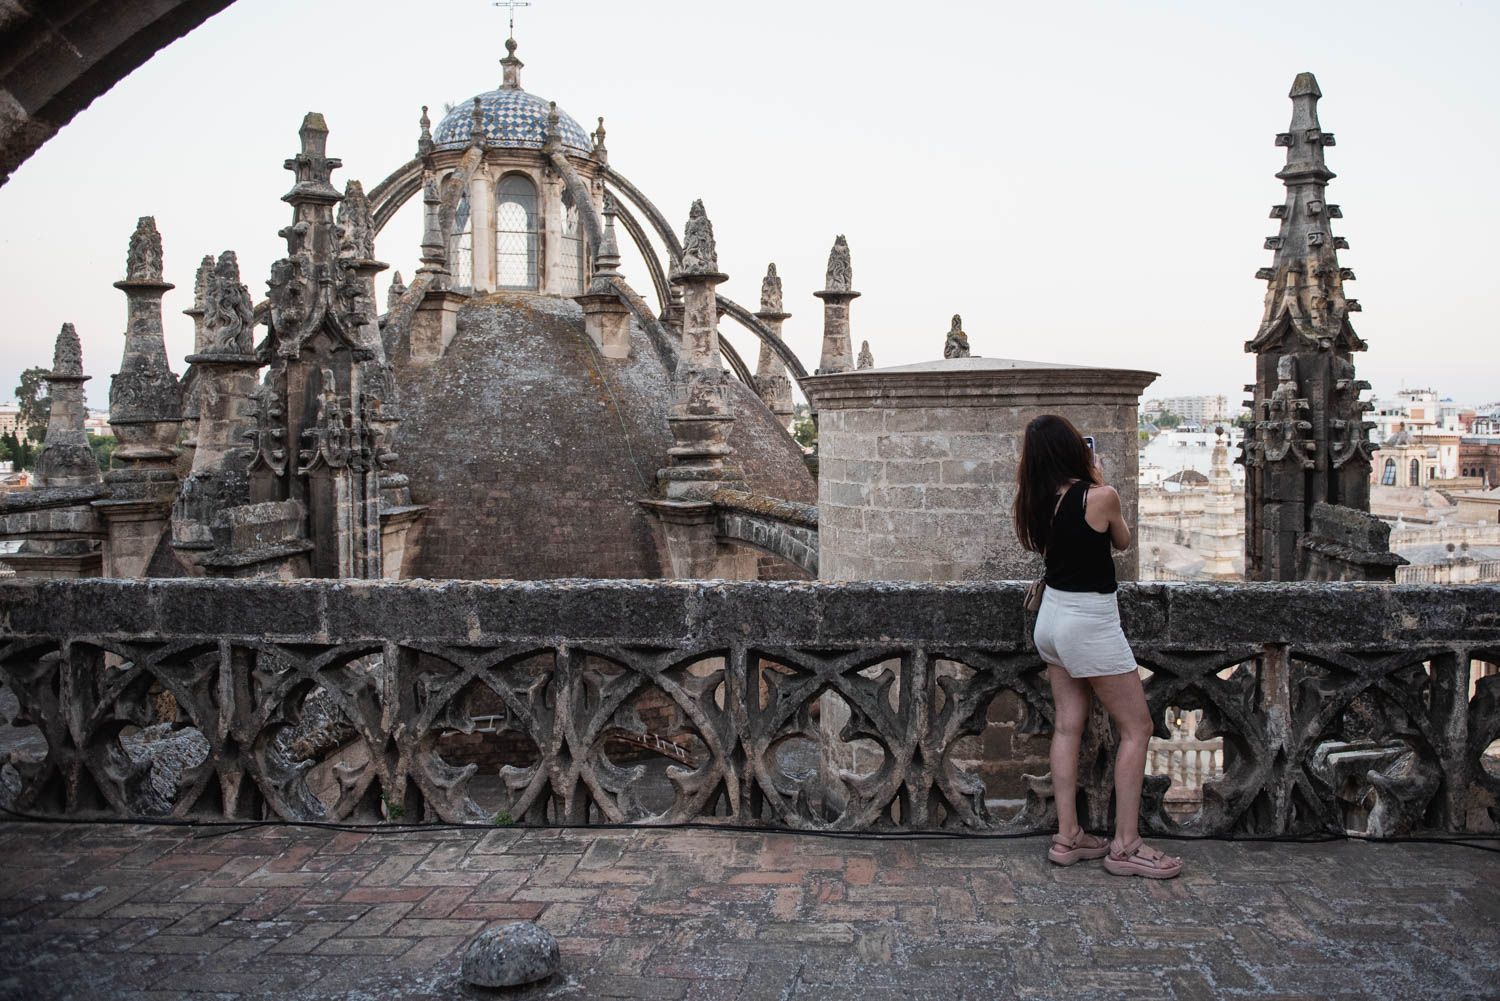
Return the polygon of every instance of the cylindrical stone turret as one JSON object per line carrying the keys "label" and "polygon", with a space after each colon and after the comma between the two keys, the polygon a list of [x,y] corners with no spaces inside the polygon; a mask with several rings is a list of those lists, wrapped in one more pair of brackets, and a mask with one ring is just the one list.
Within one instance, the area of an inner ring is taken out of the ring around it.
{"label": "cylindrical stone turret", "polygon": [[[1118,490],[1127,523],[1136,521],[1138,452],[1137,410],[1140,392],[1157,377],[1146,371],[1101,369],[973,357],[809,378],[806,385],[819,413],[819,571],[823,579],[944,581],[978,579],[1019,579],[1035,576],[1041,560],[1022,549],[1011,525],[1017,466],[1025,427],[1036,416],[1053,413],[1069,418],[1083,435],[1093,436],[1105,480]],[[1135,548],[1115,555],[1118,576],[1128,581],[1138,574]]]}

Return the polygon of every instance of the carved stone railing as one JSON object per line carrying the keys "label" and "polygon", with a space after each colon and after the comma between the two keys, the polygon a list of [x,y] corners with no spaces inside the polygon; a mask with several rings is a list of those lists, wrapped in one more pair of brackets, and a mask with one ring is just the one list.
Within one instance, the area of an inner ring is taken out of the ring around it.
{"label": "carved stone railing", "polygon": [[[987,727],[1044,735],[1053,710],[1016,583],[966,585],[559,581],[554,582],[86,581],[0,582],[0,678],[18,697],[34,750],[9,753],[0,790],[10,808],[36,814],[382,819],[550,823],[703,821],[842,830],[938,828],[1015,831],[1045,828],[1054,821],[1047,777],[1028,776],[1019,795],[997,793],[979,776]],[[1222,738],[1222,779],[1205,781],[1199,810],[1166,812],[1170,776],[1148,777],[1145,816],[1153,829],[1194,833],[1493,831],[1500,827],[1500,783],[1485,752],[1500,735],[1500,678],[1475,665],[1500,661],[1500,586],[1136,584],[1122,588],[1121,607],[1161,738],[1169,737],[1166,711],[1199,711],[1195,739]],[[1084,742],[1082,809],[1091,826],[1108,821],[1109,739],[1096,725]],[[672,756],[652,752],[652,740],[671,743]]]}

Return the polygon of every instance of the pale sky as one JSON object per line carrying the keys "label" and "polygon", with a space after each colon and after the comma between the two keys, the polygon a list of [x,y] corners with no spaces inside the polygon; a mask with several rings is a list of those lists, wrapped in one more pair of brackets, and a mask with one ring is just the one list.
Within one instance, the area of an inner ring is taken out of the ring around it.
{"label": "pale sky", "polygon": [[[1270,206],[1283,200],[1275,135],[1289,123],[1288,87],[1299,70],[1318,75],[1323,128],[1336,134],[1329,199],[1343,207],[1341,262],[1358,273],[1356,328],[1371,348],[1355,362],[1377,395],[1427,385],[1468,404],[1500,400],[1495,239],[1500,230],[1500,70],[1494,57],[1500,19],[1496,4],[1323,2],[1278,11],[1260,4],[1144,3],[617,2],[539,0],[516,15],[524,88],[557,102],[589,131],[605,115],[611,161],[681,227],[693,198],[703,198],[715,228],[727,295],[754,309],[766,263],[775,260],[785,283],[788,341],[810,370],[817,365],[825,257],[836,233],[848,235],[854,266],[853,342],[869,339],[878,366],[939,357],[951,314],[960,312],[976,354],[1161,371],[1147,396],[1221,392],[1237,403],[1253,368],[1242,348],[1261,318]],[[90,407],[103,408],[124,340],[124,253],[137,216],[155,215],[166,245],[168,347],[179,375],[191,344],[191,277],[202,254],[236,249],[252,296],[263,299],[270,263],[282,254],[291,174],[282,169],[305,111],[324,112],[344,179],[374,184],[413,155],[420,105],[441,108],[498,85],[506,19],[485,0],[240,0],[100,97],[0,187],[0,293],[5,303],[0,399],[8,398],[23,367],[48,364],[59,324],[74,321],[83,341]],[[420,207],[412,202],[380,237],[376,254],[410,277],[416,266]],[[649,299],[650,280],[637,259],[626,257],[625,276]],[[729,320],[722,328],[754,365],[755,341]]]}

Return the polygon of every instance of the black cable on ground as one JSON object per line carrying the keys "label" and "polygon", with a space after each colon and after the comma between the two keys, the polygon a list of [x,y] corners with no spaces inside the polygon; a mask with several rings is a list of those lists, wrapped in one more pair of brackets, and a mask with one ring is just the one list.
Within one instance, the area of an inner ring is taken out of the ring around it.
{"label": "black cable on ground", "polygon": [[[461,830],[478,832],[505,831],[665,831],[684,830],[764,835],[781,834],[839,840],[870,841],[965,841],[1016,840],[1050,837],[1050,831],[1005,832],[923,831],[834,831],[708,822],[704,821],[663,824],[636,824],[609,822],[587,824],[505,825],[478,823],[382,823],[362,824],[330,821],[236,820],[148,817],[144,818],[48,816],[24,813],[0,805],[0,812],[21,822],[86,825],[140,825],[185,828],[205,832],[194,837],[220,837],[251,829],[283,827],[370,834],[399,834]],[[1193,842],[1260,844],[1321,844],[1350,841],[1376,845],[1395,844],[1422,844],[1467,848],[1500,855],[1500,834],[1420,835],[1377,838],[1343,832],[1254,836],[1234,835],[1195,835],[1179,833],[1150,833],[1153,839]]]}

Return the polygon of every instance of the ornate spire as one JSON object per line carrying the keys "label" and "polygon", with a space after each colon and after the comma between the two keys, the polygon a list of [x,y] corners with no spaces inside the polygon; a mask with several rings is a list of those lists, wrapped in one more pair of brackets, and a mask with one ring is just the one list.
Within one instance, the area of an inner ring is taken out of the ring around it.
{"label": "ornate spire", "polygon": [[133,423],[180,420],[181,404],[176,376],[171,371],[166,354],[161,314],[161,296],[175,286],[162,280],[162,242],[153,217],[140,217],[129,242],[126,278],[114,284],[125,293],[129,302],[125,348],[120,371],[112,379],[110,416],[111,422]]}
{"label": "ornate spire", "polygon": [[387,300],[387,309],[394,309],[406,292],[407,288],[404,282],[400,271],[396,271],[393,275],[388,291]]}
{"label": "ornate spire", "polygon": [[433,140],[431,132],[431,123],[428,112],[428,106],[423,105],[419,121],[420,129],[417,147],[417,157],[422,158],[429,154],[433,146]]}
{"label": "ornate spire", "polygon": [[718,264],[715,240],[711,223],[700,199],[693,201],[685,231],[682,256],[676,272],[678,276],[711,275],[720,275]]}
{"label": "ornate spire", "polygon": [[[619,266],[621,261],[615,229],[616,204],[612,195],[606,192],[603,201],[604,231],[599,247],[595,255],[594,284],[610,286],[609,279],[619,276]],[[610,288],[591,288],[591,291],[610,291]]]}
{"label": "ornate spire", "polygon": [[595,160],[601,163],[608,163],[608,152],[605,144],[606,132],[603,116],[599,116],[597,129],[591,134],[591,138],[593,146],[592,155]]}
{"label": "ornate spire", "polygon": [[855,365],[850,336],[849,307],[852,300],[861,294],[852,290],[852,267],[849,248],[846,238],[841,233],[836,239],[829,255],[825,280],[826,288],[813,294],[824,301],[824,332],[818,374],[824,374],[850,371]]}
{"label": "ornate spire", "polygon": [[505,41],[507,56],[500,60],[503,70],[502,89],[520,89],[519,71],[525,65],[516,55],[517,43],[513,36]]}
{"label": "ornate spire", "polygon": [[866,369],[874,367],[874,361],[868,340],[863,340],[861,349],[858,356],[857,365],[857,369]]}
{"label": "ornate spire", "polygon": [[73,324],[69,322],[62,325],[55,343],[53,368],[47,377],[49,382],[56,382],[65,379],[85,379],[82,368],[81,357],[81,343]]}
{"label": "ornate spire", "polygon": [[1348,323],[1348,314],[1360,310],[1358,302],[1344,296],[1343,283],[1354,278],[1352,270],[1340,266],[1336,251],[1349,247],[1345,239],[1333,235],[1330,220],[1343,217],[1339,206],[1326,203],[1326,183],[1336,176],[1325,164],[1325,149],[1336,144],[1333,133],[1322,131],[1316,105],[1322,94],[1312,73],[1299,73],[1289,93],[1294,108],[1288,131],[1276,135],[1276,144],[1287,149],[1286,165],[1276,175],[1286,187],[1284,203],[1272,207],[1270,217],[1280,221],[1278,234],[1266,239],[1265,248],[1275,252],[1272,266],[1258,270],[1257,277],[1269,282],[1262,324],[1255,338],[1245,346],[1252,353],[1279,337],[1286,325],[1307,341],[1352,351],[1366,348]]}
{"label": "ornate spire", "polygon": [[[296,175],[297,183],[282,199],[296,207],[315,204],[336,204],[341,197],[330,181],[332,171],[342,166],[342,160],[326,156],[328,129],[324,116],[316,112],[308,112],[299,130],[301,148],[298,154],[284,162],[284,167]],[[281,234],[291,244],[293,240],[284,229]],[[295,251],[302,248],[302,241],[295,241],[299,245],[289,248]]]}
{"label": "ornate spire", "polygon": [[849,247],[844,235],[837,236],[829,255],[826,273],[825,290],[832,292],[852,292],[852,268]]}
{"label": "ornate spire", "polygon": [[[762,338],[754,383],[760,397],[784,425],[789,425],[793,414],[791,383],[782,360],[774,351],[769,340]],[[761,287],[760,308],[755,316],[779,342],[783,324],[790,314],[784,311],[782,284],[774,263],[769,263]]]}
{"label": "ornate spire", "polygon": [[242,284],[236,254],[230,249],[220,255],[213,271],[205,298],[205,348],[203,353],[209,355],[231,355],[247,357],[252,355],[252,334],[254,323],[253,302],[246,286]]}
{"label": "ornate spire", "polygon": [[774,263],[770,263],[761,285],[760,309],[761,313],[782,313],[784,309],[782,283]]}
{"label": "ornate spire", "polygon": [[72,323],[64,323],[56,339],[52,371],[47,376],[52,401],[44,443],[36,465],[33,485],[38,488],[91,486],[100,483],[101,475],[87,438],[82,385],[88,378],[82,371],[80,341]]}
{"label": "ornate spire", "polygon": [[429,173],[425,182],[423,191],[424,213],[424,234],[422,240],[419,273],[428,272],[434,274],[433,288],[439,290],[448,289],[447,249],[442,238],[440,215],[441,200],[435,176]]}

